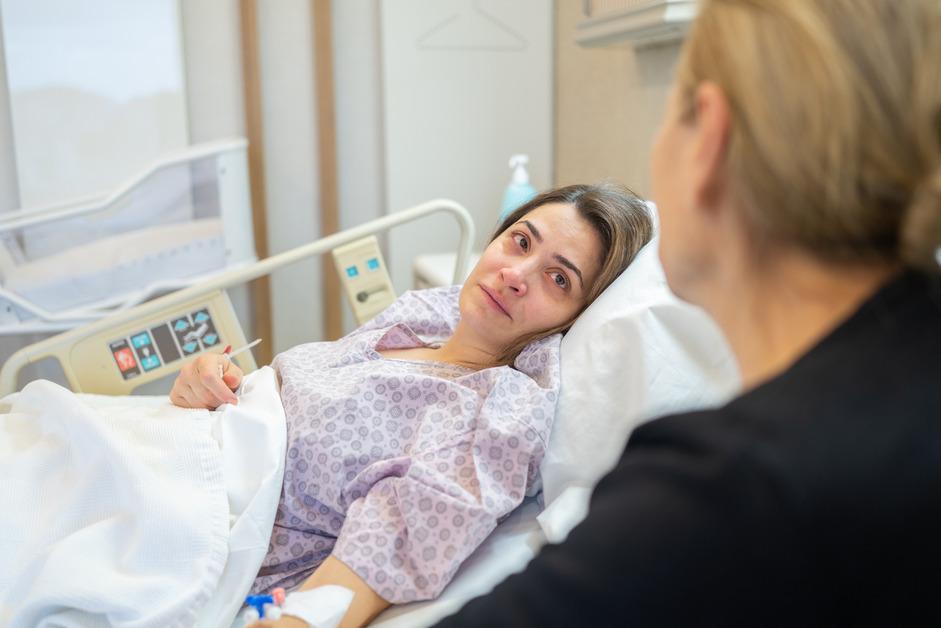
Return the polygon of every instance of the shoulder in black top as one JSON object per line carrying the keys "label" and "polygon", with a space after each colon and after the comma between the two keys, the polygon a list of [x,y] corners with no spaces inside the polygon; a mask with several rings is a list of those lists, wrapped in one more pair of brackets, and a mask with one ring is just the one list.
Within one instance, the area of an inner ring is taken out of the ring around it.
{"label": "shoulder in black top", "polygon": [[584,625],[667,626],[891,626],[904,624],[941,625],[941,347],[941,281],[910,272],[892,281],[785,373],[717,410],[661,418],[636,430],[616,468],[595,488],[589,516],[562,545],[546,547],[523,573],[510,578],[488,595],[473,601],[439,626],[580,626]]}

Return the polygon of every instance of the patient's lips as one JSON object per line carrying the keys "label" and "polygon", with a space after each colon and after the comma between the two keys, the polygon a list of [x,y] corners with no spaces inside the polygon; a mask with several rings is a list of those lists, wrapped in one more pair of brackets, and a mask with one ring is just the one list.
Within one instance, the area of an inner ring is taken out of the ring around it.
{"label": "patient's lips", "polygon": [[512,320],[512,316],[510,314],[506,305],[497,292],[488,288],[482,284],[479,285],[485,295],[486,300],[496,309]]}

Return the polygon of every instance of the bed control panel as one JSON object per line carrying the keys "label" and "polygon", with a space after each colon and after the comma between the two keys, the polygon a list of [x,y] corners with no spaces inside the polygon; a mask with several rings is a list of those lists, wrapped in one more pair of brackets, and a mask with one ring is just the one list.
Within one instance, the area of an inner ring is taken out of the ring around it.
{"label": "bed control panel", "polygon": [[[135,388],[174,374],[192,358],[205,352],[221,352],[227,344],[238,347],[246,343],[244,334],[225,291],[217,290],[188,301],[179,302],[132,321],[84,337],[73,345],[62,361],[73,390],[103,394],[131,394]],[[250,351],[233,358],[245,374],[256,369],[256,365]]]}
{"label": "bed control panel", "polygon": [[372,318],[388,306],[397,298],[376,237],[370,236],[333,250],[332,255],[349,302],[357,321],[361,324]]}
{"label": "bed control panel", "polygon": [[108,346],[121,375],[126,380],[132,379],[140,375],[217,346],[221,344],[221,339],[208,308],[204,307],[195,311],[174,317],[148,329],[134,331],[126,337],[109,342]]}

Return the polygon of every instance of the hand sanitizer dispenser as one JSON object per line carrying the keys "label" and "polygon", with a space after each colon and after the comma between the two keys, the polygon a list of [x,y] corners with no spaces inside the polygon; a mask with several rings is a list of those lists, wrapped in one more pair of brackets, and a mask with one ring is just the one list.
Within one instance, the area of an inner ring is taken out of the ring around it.
{"label": "hand sanitizer dispenser", "polygon": [[509,167],[513,169],[512,179],[504,194],[500,218],[501,222],[512,212],[531,199],[536,195],[536,191],[529,181],[529,176],[525,167],[529,160],[528,155],[518,154],[510,157]]}

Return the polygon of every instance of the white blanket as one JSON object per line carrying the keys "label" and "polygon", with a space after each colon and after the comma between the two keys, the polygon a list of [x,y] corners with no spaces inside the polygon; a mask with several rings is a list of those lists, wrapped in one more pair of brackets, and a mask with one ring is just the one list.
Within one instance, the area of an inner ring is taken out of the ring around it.
{"label": "white blanket", "polygon": [[0,403],[0,447],[0,625],[16,627],[109,625],[135,627],[192,625],[198,612],[214,592],[227,559],[230,521],[220,448],[211,433],[210,412],[175,408],[165,401],[143,405],[136,399],[78,396],[50,382],[37,381]]}
{"label": "white blanket", "polygon": [[[48,382],[37,382],[0,401],[0,492],[4,507],[0,512],[0,626],[195,626],[199,628],[229,627],[266,553],[283,473],[285,428],[276,375],[266,366],[244,378],[239,406],[224,406],[216,413],[171,407],[165,397],[111,397],[73,394]],[[469,559],[440,599],[391,608],[376,620],[381,626],[429,626],[525,565],[545,542],[535,521],[536,504],[528,502],[507,519]],[[221,559],[213,542],[221,540]]]}

